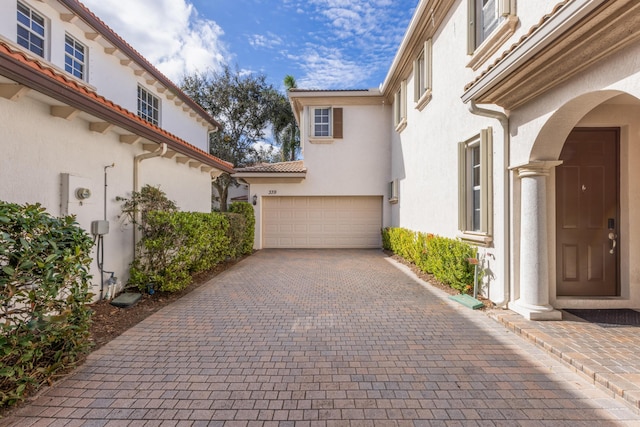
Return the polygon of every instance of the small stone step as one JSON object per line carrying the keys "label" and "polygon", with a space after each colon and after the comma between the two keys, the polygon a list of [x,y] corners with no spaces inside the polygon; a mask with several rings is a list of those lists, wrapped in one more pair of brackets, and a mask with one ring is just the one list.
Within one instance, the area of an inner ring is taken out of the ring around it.
{"label": "small stone step", "polygon": [[123,293],[117,297],[112,300],[110,304],[117,307],[122,308],[127,308],[132,306],[136,304],[140,300],[142,295],[139,293]]}

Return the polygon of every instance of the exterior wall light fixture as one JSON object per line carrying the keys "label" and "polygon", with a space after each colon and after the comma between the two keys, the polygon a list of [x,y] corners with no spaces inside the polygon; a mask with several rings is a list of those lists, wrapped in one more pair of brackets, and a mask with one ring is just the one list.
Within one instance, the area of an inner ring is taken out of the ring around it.
{"label": "exterior wall light fixture", "polygon": [[252,203],[254,206],[257,205],[257,195],[254,194],[252,197]]}

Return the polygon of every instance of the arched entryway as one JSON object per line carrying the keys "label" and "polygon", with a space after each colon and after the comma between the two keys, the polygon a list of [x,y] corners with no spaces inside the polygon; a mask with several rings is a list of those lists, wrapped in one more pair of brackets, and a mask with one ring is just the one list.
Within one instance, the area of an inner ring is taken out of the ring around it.
{"label": "arched entryway", "polygon": [[640,236],[640,213],[640,168],[634,167],[640,160],[640,99],[623,92],[610,90],[593,92],[574,98],[551,115],[541,128],[531,149],[529,162],[514,169],[519,182],[520,193],[519,298],[512,306],[517,311],[531,319],[560,319],[559,308],[631,308],[639,306],[640,271],[633,262],[640,254],[640,238],[634,240],[633,235]]}

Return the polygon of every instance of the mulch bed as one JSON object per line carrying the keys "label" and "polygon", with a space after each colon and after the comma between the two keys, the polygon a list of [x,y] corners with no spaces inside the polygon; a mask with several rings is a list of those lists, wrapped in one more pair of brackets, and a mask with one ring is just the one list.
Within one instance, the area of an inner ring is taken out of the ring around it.
{"label": "mulch bed", "polygon": [[229,261],[219,264],[212,269],[194,276],[192,284],[182,291],[173,293],[163,292],[157,292],[152,295],[144,293],[139,301],[133,306],[126,308],[119,308],[111,305],[109,301],[105,300],[94,303],[89,306],[93,312],[90,330],[93,351],[98,349],[147,317],[191,292],[206,283],[214,277],[233,266],[243,258],[237,260]]}

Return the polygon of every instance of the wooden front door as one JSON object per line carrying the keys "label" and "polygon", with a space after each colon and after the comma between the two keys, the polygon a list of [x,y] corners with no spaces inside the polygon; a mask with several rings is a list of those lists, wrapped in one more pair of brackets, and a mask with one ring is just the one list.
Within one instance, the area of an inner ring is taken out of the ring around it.
{"label": "wooden front door", "polygon": [[618,278],[619,262],[619,217],[618,213],[619,183],[619,128],[599,128],[595,129],[577,128],[569,135],[559,158],[564,162],[556,170],[557,296],[615,296],[619,294]]}

